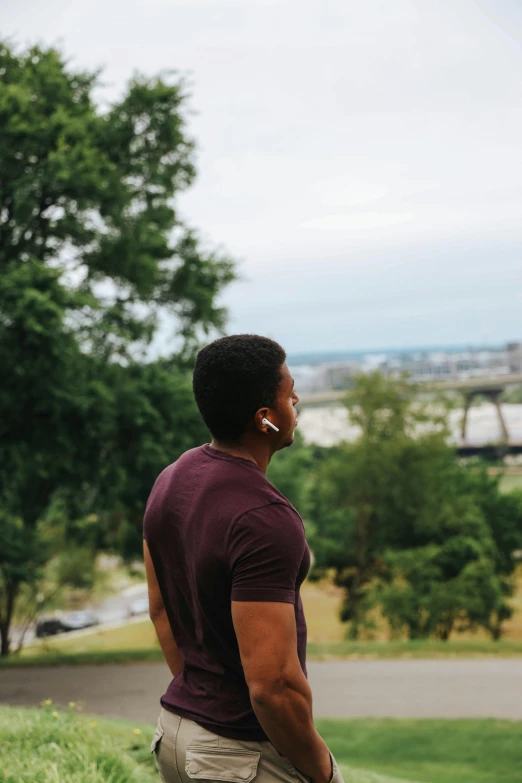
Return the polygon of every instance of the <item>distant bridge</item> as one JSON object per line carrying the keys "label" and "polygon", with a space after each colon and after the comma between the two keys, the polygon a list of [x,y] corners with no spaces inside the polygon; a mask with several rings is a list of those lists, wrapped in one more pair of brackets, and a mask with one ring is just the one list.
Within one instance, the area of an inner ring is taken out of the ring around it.
{"label": "distant bridge", "polygon": [[[494,457],[507,454],[522,454],[522,442],[511,442],[507,426],[503,413],[500,400],[503,393],[508,386],[522,384],[522,374],[507,375],[488,377],[476,377],[464,379],[449,379],[442,381],[430,381],[418,382],[419,386],[427,391],[458,391],[462,393],[464,398],[464,412],[461,431],[462,442],[457,447],[458,453],[463,456],[481,455]],[[496,409],[502,438],[498,443],[472,444],[467,442],[468,413],[473,399],[478,396],[483,396],[490,400]],[[347,393],[347,389],[340,391],[327,391],[304,394],[300,397],[300,406],[313,406],[330,405],[342,402]]]}
{"label": "distant bridge", "polygon": [[[415,381],[420,387],[424,386],[426,391],[435,390],[453,390],[465,392],[472,392],[476,390],[476,394],[485,394],[489,390],[496,390],[500,388],[503,392],[508,386],[522,384],[522,373],[487,377],[478,377],[463,379],[449,379],[442,381]],[[300,405],[310,405],[331,404],[337,402],[341,402],[346,395],[348,390],[330,390],[304,394],[300,395]]]}
{"label": "distant bridge", "polygon": [[456,444],[455,448],[459,456],[465,457],[476,456],[480,456],[488,459],[495,460],[508,455],[518,455],[522,454],[522,442],[501,442],[494,443],[476,444],[464,443]]}

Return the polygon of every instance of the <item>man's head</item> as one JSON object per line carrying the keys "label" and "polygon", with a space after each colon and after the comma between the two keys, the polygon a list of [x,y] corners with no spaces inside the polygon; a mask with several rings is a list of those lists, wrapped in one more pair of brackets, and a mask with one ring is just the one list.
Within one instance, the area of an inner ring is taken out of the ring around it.
{"label": "man's head", "polygon": [[[269,438],[274,451],[289,445],[293,442],[296,417],[294,407],[298,400],[293,387],[293,380],[286,364],[286,355],[284,349],[271,339],[255,335],[233,335],[216,340],[202,349],[197,356],[193,379],[193,388],[197,404],[205,422],[216,441],[231,445],[238,445],[247,437]],[[261,422],[264,417],[280,429],[278,434]]]}

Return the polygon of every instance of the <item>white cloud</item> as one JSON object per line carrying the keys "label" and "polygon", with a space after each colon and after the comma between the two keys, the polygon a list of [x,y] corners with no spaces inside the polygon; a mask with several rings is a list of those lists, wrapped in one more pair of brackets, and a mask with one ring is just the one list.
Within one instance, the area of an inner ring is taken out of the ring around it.
{"label": "white cloud", "polygon": [[356,178],[349,175],[335,175],[311,184],[311,195],[319,206],[330,208],[341,208],[370,203],[380,199],[387,195],[390,189],[388,185]]}
{"label": "white cloud", "polygon": [[412,213],[361,212],[360,212],[332,214],[316,218],[306,221],[301,224],[302,228],[318,231],[365,231],[371,229],[407,222],[415,218]]}
{"label": "white cloud", "polygon": [[[180,209],[209,239],[223,244],[241,259],[245,282],[232,287],[223,297],[231,307],[232,329],[269,331],[296,350],[314,344],[315,348],[400,343],[413,334],[416,342],[468,341],[480,333],[485,319],[491,335],[522,337],[519,294],[522,281],[516,271],[522,244],[522,118],[520,78],[522,67],[522,5],[516,0],[393,0],[329,0],[148,0],[137,3],[71,0],[2,0],[3,32],[23,40],[60,41],[76,65],[93,68],[105,63],[106,97],[116,96],[135,69],[151,74],[172,67],[191,74],[193,88],[191,128],[199,143],[197,185],[180,199]],[[261,283],[269,274],[277,293],[269,299]],[[384,306],[382,296],[401,304]]]}

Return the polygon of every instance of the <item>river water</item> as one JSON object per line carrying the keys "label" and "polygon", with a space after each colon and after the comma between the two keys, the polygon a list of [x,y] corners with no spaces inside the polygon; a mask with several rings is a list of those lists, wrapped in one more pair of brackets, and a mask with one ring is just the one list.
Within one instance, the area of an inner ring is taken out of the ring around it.
{"label": "river water", "polygon": [[[321,407],[304,407],[299,414],[299,429],[306,441],[325,446],[331,446],[343,440],[354,440],[358,434],[358,429],[349,424],[346,408],[340,404]],[[485,403],[469,409],[466,443],[472,445],[482,445],[500,440],[501,434],[497,412],[493,405]],[[511,441],[522,443],[522,404],[502,404],[502,411]],[[452,442],[462,444],[460,429],[463,415],[463,410],[453,410],[450,415]]]}

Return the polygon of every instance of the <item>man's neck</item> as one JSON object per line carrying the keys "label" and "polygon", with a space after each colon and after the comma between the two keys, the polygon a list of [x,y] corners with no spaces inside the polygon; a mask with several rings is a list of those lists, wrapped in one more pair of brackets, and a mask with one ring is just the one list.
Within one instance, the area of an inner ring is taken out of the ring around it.
{"label": "man's neck", "polygon": [[215,449],[224,452],[233,456],[242,458],[254,462],[265,475],[272,455],[267,449],[265,445],[261,445],[254,443],[243,443],[235,445],[225,444],[213,439],[210,445]]}

